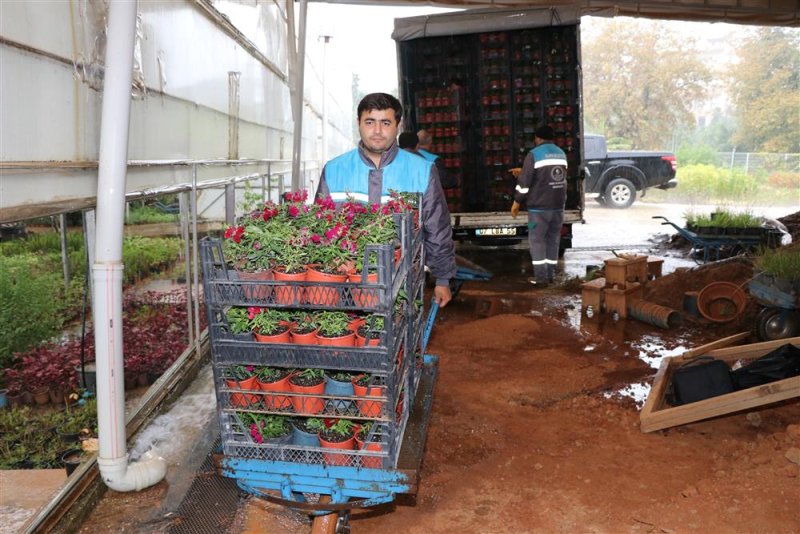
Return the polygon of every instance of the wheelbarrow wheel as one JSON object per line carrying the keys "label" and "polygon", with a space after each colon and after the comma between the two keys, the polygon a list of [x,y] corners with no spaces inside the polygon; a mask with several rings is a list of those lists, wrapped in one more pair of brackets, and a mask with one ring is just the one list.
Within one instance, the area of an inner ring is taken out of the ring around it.
{"label": "wheelbarrow wheel", "polygon": [[756,333],[759,339],[765,341],[769,341],[788,338],[800,335],[800,311],[771,307],[761,309],[756,319]]}

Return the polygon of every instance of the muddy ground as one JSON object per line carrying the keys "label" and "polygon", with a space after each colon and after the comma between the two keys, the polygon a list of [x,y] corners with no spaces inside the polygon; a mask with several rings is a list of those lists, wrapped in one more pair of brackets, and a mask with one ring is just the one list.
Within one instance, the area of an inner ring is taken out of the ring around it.
{"label": "muddy ground", "polygon": [[[800,532],[800,401],[796,400],[648,434],[640,432],[638,402],[616,392],[632,384],[650,384],[656,369],[646,362],[753,328],[754,302],[734,323],[716,324],[688,316],[683,326],[667,331],[633,320],[614,321],[604,313],[590,318],[581,313],[579,289],[575,285],[543,290],[532,290],[519,270],[518,251],[478,250],[464,255],[496,274],[490,282],[467,282],[451,305],[440,311],[428,351],[440,357],[439,373],[417,498],[400,496],[394,504],[352,515],[350,523],[353,533],[688,532],[716,533]],[[163,483],[135,495],[110,494],[80,531],[156,532],[164,525],[151,520],[167,490]],[[753,271],[747,261],[734,260],[674,273],[649,283],[645,295],[652,301],[679,309],[685,291],[697,291],[710,281],[725,280],[744,285]],[[309,532],[308,519],[249,496],[238,509],[232,532]]]}

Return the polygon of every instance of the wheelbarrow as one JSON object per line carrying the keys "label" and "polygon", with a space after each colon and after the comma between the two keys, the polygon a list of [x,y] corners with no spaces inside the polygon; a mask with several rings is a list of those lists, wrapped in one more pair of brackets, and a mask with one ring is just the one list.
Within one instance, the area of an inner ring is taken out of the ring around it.
{"label": "wheelbarrow", "polygon": [[699,264],[720,260],[722,255],[729,257],[741,251],[755,250],[763,241],[763,237],[759,235],[704,236],[673,223],[663,216],[653,216],[652,219],[663,219],[662,225],[671,225],[692,246],[692,258]]}
{"label": "wheelbarrow", "polygon": [[763,341],[783,339],[800,335],[800,284],[800,280],[786,280],[764,273],[758,273],[748,283],[748,289],[751,295],[762,308],[756,318],[755,332],[758,338]]}

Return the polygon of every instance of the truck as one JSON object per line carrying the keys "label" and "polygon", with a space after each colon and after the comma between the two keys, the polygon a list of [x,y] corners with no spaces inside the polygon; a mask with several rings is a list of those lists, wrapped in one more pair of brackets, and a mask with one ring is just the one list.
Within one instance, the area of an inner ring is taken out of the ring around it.
{"label": "truck", "polygon": [[400,98],[404,105],[403,130],[427,129],[434,137],[433,152],[443,158],[450,178],[455,178],[456,186],[445,190],[456,240],[497,245],[519,242],[527,237],[527,220],[524,215],[513,218],[510,213],[516,179],[509,170],[521,166],[526,155],[534,146],[534,129],[543,122],[552,126],[557,135],[553,141],[565,151],[568,161],[568,188],[561,244],[561,251],[571,246],[572,224],[583,221],[584,202],[579,12],[562,6],[532,9],[499,9],[475,10],[397,19],[392,37],[397,41]]}
{"label": "truck", "polygon": [[597,194],[596,199],[600,204],[608,207],[621,209],[631,206],[639,193],[644,196],[648,188],[669,189],[677,186],[676,174],[677,162],[675,155],[669,152],[637,151],[608,151],[605,137],[597,134],[584,134],[584,151],[586,162],[586,172],[584,189],[587,194]]}

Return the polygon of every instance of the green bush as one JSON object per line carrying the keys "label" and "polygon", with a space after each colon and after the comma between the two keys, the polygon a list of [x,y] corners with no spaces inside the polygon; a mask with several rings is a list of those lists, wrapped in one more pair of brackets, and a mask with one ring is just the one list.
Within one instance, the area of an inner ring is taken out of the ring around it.
{"label": "green bush", "polygon": [[126,222],[128,224],[168,223],[172,223],[178,221],[178,214],[165,213],[152,206],[134,206],[132,205],[127,217]]}
{"label": "green bush", "polygon": [[714,165],[716,164],[718,157],[716,150],[706,145],[700,144],[694,144],[688,145],[684,144],[679,147],[676,152],[676,156],[679,166],[685,166],[697,164]]}
{"label": "green bush", "polygon": [[63,326],[66,304],[64,300],[65,289],[61,272],[50,269],[51,265],[47,262],[42,262],[40,256],[27,253],[9,257],[0,257],[0,365],[4,368],[10,365],[13,353],[26,350],[35,345],[58,334]]}

